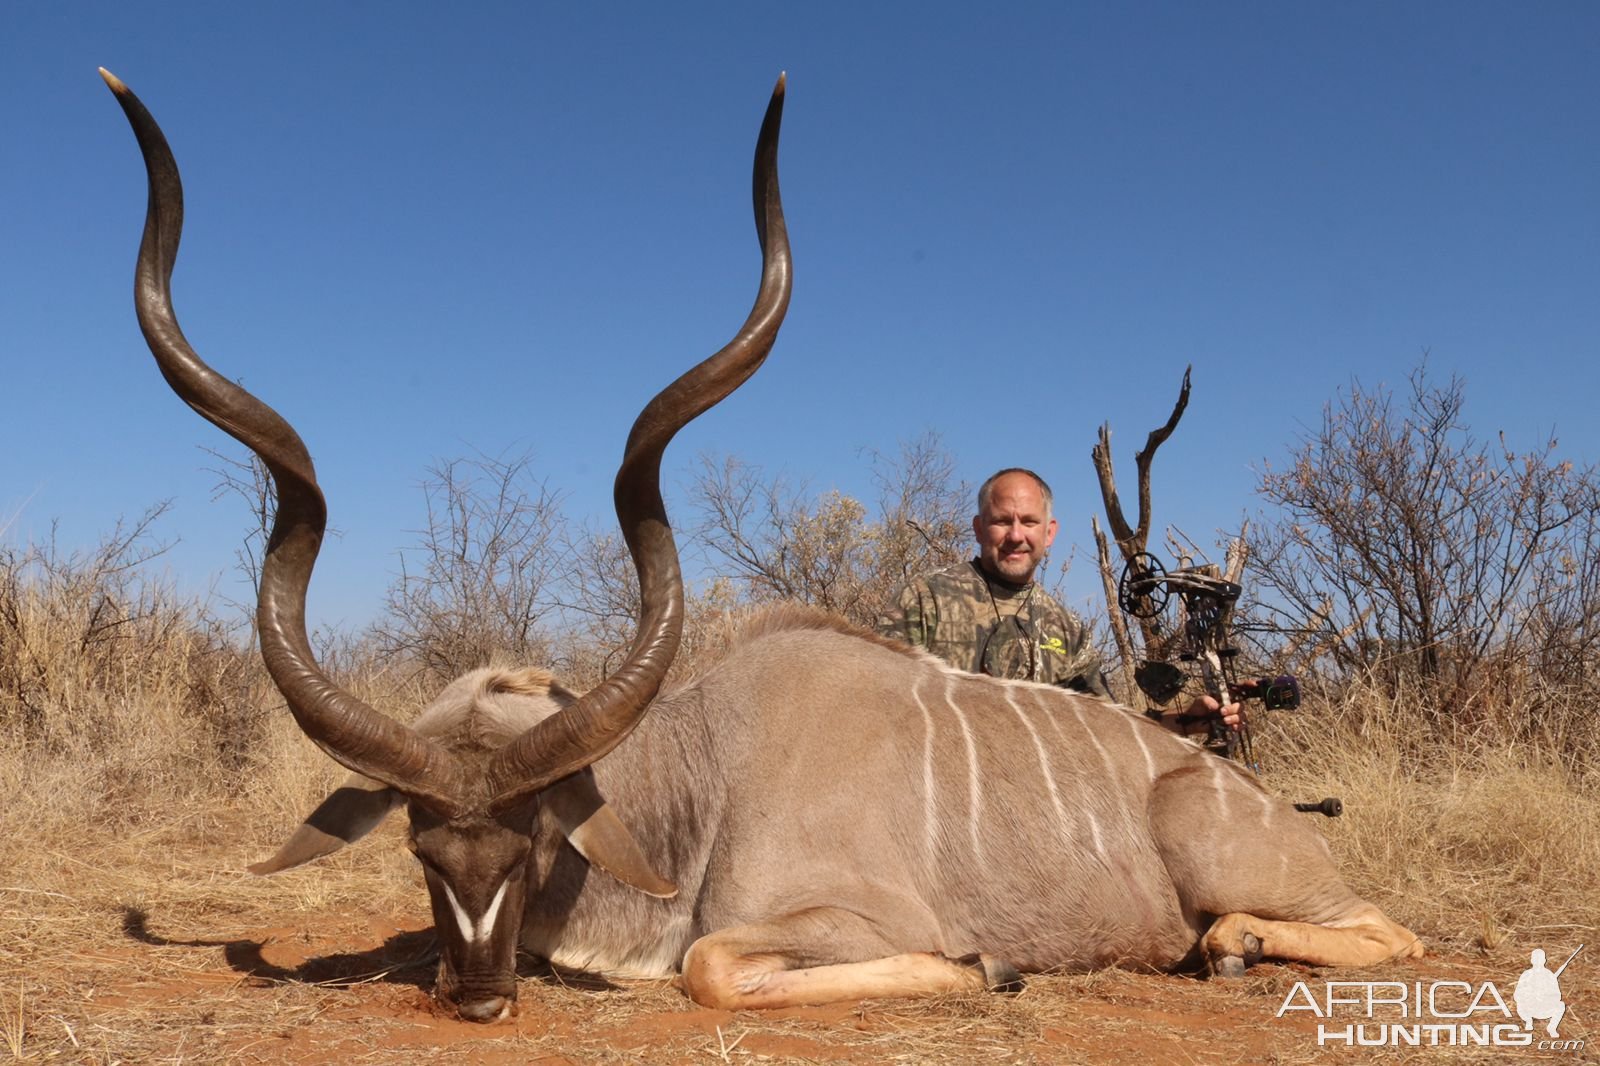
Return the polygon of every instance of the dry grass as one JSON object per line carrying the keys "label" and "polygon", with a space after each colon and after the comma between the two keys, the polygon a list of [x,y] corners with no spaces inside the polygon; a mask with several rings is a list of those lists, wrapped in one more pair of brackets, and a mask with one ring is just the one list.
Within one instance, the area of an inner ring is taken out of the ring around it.
{"label": "dry grass", "polygon": [[[248,656],[233,652],[189,607],[157,597],[90,656],[70,613],[42,600],[19,605],[27,653],[41,664],[24,695],[0,673],[0,1061],[112,1063],[302,1062],[659,1063],[774,1060],[816,1062],[1324,1062],[1304,1023],[1273,1016],[1302,970],[1267,966],[1232,984],[1117,972],[1036,977],[1019,997],[956,996],[916,1002],[876,1002],[761,1014],[696,1009],[667,984],[612,984],[528,968],[517,1020],[485,1030],[433,1014],[428,1001],[432,946],[424,890],[394,826],[312,868],[265,880],[243,874],[343,773],[302,738]],[[1600,751],[1591,734],[1546,743],[1430,745],[1400,709],[1354,695],[1341,705],[1263,720],[1257,743],[1271,789],[1300,800],[1342,795],[1345,818],[1323,823],[1353,885],[1445,953],[1407,968],[1400,979],[1511,980],[1532,946],[1599,945],[1600,776],[1583,770]],[[414,712],[422,696],[352,662],[345,681],[383,709]],[[1598,982],[1586,979],[1570,992],[1569,1032],[1593,1038]],[[1386,1052],[1392,1062],[1487,1061],[1493,1056],[1455,1048]],[[26,662],[13,642],[8,663]]]}
{"label": "dry grass", "polygon": [[1345,802],[1345,815],[1320,826],[1334,844],[1348,878],[1361,892],[1434,945],[1454,950],[1527,949],[1552,942],[1593,942],[1600,917],[1600,891],[1592,872],[1600,868],[1600,775],[1575,768],[1600,766],[1600,728],[1557,744],[1546,741],[1479,740],[1448,748],[1429,740],[1425,730],[1393,704],[1355,692],[1335,706],[1308,706],[1295,714],[1273,713],[1258,730],[1257,753],[1265,764],[1265,781],[1274,792],[1302,801],[1337,795]]}

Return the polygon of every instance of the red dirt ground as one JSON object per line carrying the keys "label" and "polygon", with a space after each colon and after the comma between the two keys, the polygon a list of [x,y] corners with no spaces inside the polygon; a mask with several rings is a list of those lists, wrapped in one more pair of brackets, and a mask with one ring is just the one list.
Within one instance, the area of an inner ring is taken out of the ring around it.
{"label": "red dirt ground", "polygon": [[[1020,996],[953,996],[921,1001],[871,1001],[775,1012],[729,1012],[698,1008],[665,982],[608,982],[591,976],[556,973],[528,959],[515,1017],[491,1026],[462,1022],[437,1010],[427,991],[432,979],[432,935],[424,920],[402,916],[368,919],[332,912],[297,918],[300,924],[261,930],[237,940],[169,939],[159,935],[160,915],[131,912],[123,922],[127,938],[94,960],[103,966],[88,1017],[188,1016],[189,1023],[169,1026],[160,1054],[144,1039],[132,1039],[120,1061],[324,1063],[704,1063],[715,1060],[838,1063],[923,1062],[1108,1063],[1276,1063],[1383,1061],[1596,1061],[1591,1053],[1527,1049],[1357,1049],[1316,1046],[1316,1019],[1303,1012],[1274,1016],[1298,980],[1321,994],[1324,980],[1495,982],[1508,999],[1518,971],[1515,958],[1432,957],[1359,975],[1266,965],[1233,983],[1121,972],[1033,978]],[[1596,1009],[1592,984],[1568,991],[1572,1009],[1564,1035],[1581,1037]]]}

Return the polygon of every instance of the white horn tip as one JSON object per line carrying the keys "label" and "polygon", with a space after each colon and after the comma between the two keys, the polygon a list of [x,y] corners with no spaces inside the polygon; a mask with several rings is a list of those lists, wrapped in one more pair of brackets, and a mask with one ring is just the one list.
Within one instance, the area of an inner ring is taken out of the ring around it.
{"label": "white horn tip", "polygon": [[112,91],[119,94],[124,94],[128,92],[127,86],[118,78],[104,67],[99,67],[98,70],[100,75]]}

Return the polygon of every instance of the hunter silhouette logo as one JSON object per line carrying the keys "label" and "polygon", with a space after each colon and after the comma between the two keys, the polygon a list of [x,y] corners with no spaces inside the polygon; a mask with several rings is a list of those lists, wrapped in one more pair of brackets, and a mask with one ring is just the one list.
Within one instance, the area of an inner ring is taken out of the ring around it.
{"label": "hunter silhouette logo", "polygon": [[1566,1006],[1562,999],[1558,980],[1560,975],[1582,949],[1584,945],[1580,945],[1554,973],[1546,968],[1546,957],[1543,949],[1534,949],[1530,956],[1530,967],[1519,977],[1513,996],[1518,1016],[1523,1020],[1524,1028],[1531,1030],[1536,1019],[1548,1019],[1546,1029],[1549,1036],[1553,1038],[1560,1036],[1557,1027],[1566,1010]]}

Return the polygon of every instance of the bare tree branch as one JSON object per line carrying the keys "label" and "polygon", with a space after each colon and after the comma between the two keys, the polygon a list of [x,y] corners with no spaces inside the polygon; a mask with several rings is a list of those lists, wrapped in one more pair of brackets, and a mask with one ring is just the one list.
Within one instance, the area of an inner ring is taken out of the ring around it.
{"label": "bare tree branch", "polygon": [[1143,696],[1135,681],[1135,671],[1138,658],[1124,616],[1118,605],[1119,597],[1107,539],[1096,517],[1091,516],[1092,530],[1096,544],[1098,564],[1108,609],[1108,619],[1120,660],[1119,670],[1122,698],[1131,705],[1135,692],[1142,703]]}
{"label": "bare tree branch", "polygon": [[[1192,367],[1186,367],[1177,399],[1165,424],[1150,432],[1144,448],[1136,454],[1138,513],[1137,527],[1130,526],[1123,511],[1115,483],[1114,464],[1110,446],[1111,430],[1109,423],[1103,423],[1091,455],[1096,470],[1109,527],[1126,564],[1147,549],[1151,518],[1150,470],[1156,450],[1172,435],[1186,408],[1190,393]],[[1108,616],[1118,617],[1121,611],[1115,591],[1118,580],[1112,574],[1109,551],[1101,555],[1102,576],[1107,588]],[[1140,618],[1139,623],[1145,653],[1158,656],[1162,638],[1157,618]]]}

